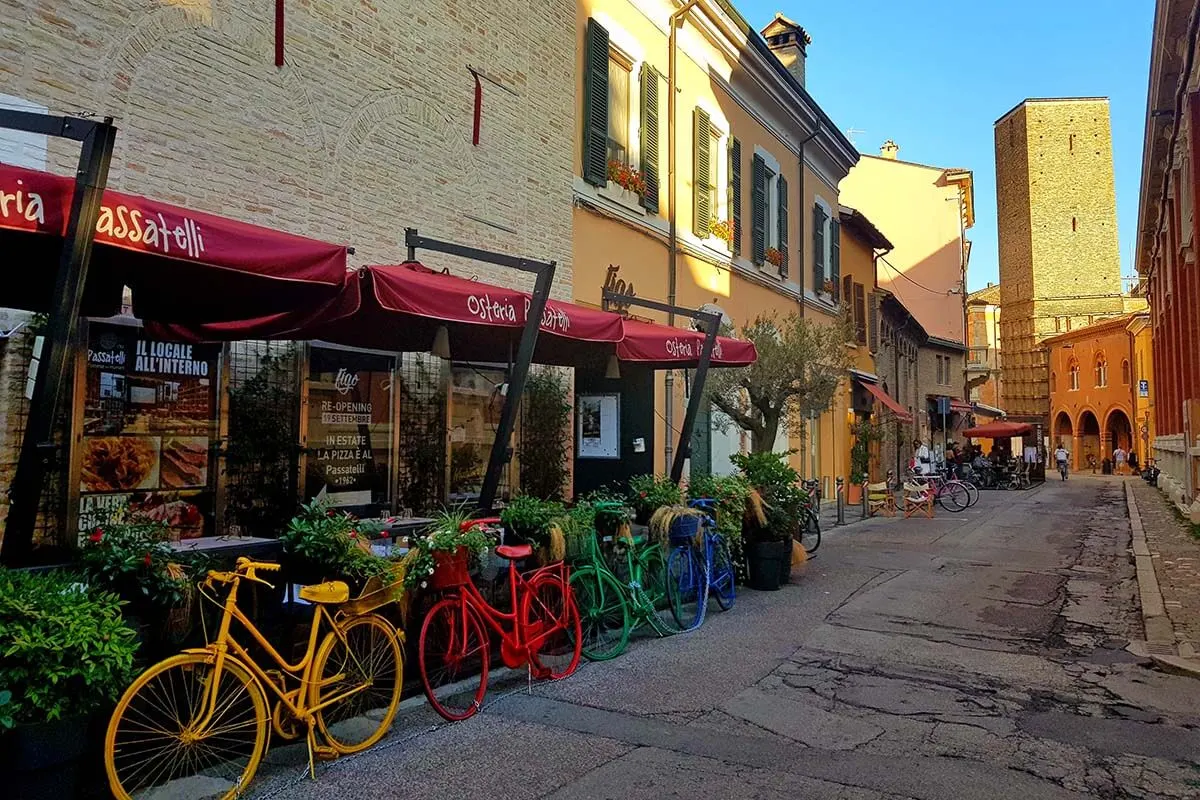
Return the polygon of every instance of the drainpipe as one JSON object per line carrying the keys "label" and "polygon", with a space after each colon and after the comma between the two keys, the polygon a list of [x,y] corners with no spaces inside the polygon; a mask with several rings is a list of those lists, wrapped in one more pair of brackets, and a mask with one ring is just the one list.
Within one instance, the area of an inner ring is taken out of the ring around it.
{"label": "drainpipe", "polygon": [[[675,321],[674,307],[677,301],[677,253],[678,245],[677,222],[676,151],[676,86],[677,64],[677,30],[682,24],[684,17],[700,0],[688,0],[669,17],[668,90],[668,224],[668,292],[667,303],[672,309],[668,314],[668,325],[673,326]],[[673,439],[672,435],[674,416],[673,394],[674,388],[674,370],[668,368],[665,378],[666,405],[664,418],[666,430],[664,448],[665,464],[669,466],[673,460]]]}
{"label": "drainpipe", "polygon": [[805,254],[809,249],[806,245],[804,232],[805,228],[805,216],[812,210],[805,207],[805,155],[806,145],[820,134],[820,119],[818,118],[816,126],[813,132],[799,143],[799,151],[798,210],[798,241],[800,252],[798,268],[800,293],[800,315],[802,319],[805,315],[805,303],[804,299],[806,274]]}

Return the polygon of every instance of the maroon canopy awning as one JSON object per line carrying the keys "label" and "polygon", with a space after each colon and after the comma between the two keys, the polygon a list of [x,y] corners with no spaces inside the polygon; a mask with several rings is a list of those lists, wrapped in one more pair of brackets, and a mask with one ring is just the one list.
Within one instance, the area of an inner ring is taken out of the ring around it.
{"label": "maroon canopy awning", "polygon": [[[346,246],[334,245],[106,189],[102,199],[83,307],[84,315],[107,316],[120,312],[123,285],[132,288],[135,315],[150,320],[208,323],[311,308],[337,297],[346,278]],[[56,270],[45,265],[56,263],[67,226],[75,179],[0,163],[0,249],[21,272],[22,281],[8,280],[0,305],[35,311],[50,310]]]}
{"label": "maroon canopy awning", "polygon": [[913,419],[911,414],[897,401],[889,396],[880,386],[866,381],[860,381],[860,384],[883,405],[894,414],[895,418],[906,423],[911,423]]}
{"label": "maroon canopy awning", "polygon": [[975,438],[1006,438],[1025,435],[1033,432],[1033,428],[1030,424],[1015,422],[998,421],[967,429],[962,432],[964,436]]}
{"label": "maroon canopy awning", "polygon": [[[624,336],[617,348],[617,355],[623,361],[652,365],[658,369],[690,368],[698,365],[705,336],[698,331],[633,320],[623,320]],[[753,364],[758,355],[752,342],[718,336],[714,348],[711,363],[713,367],[738,367]]]}
{"label": "maroon canopy awning", "polygon": [[[451,356],[457,360],[506,361],[515,355],[531,300],[529,293],[453,276],[411,262],[399,265],[365,267],[347,282],[340,296],[318,310],[260,316],[237,322],[188,325],[149,325],[161,335],[186,341],[223,341],[243,339],[315,339],[359,347],[398,351],[429,351],[440,326],[446,326]],[[543,314],[534,359],[537,363],[575,365],[587,360],[598,364],[624,336],[621,316],[550,299]]]}

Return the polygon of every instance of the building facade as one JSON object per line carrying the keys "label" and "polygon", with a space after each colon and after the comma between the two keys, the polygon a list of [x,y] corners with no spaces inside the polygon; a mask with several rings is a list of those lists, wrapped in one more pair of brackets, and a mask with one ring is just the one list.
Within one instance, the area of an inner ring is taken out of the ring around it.
{"label": "building facade", "polygon": [[1047,392],[1051,403],[1051,447],[1061,446],[1071,453],[1073,469],[1098,468],[1119,447],[1144,459],[1146,454],[1139,436],[1139,379],[1134,335],[1129,327],[1145,325],[1147,314],[1116,317],[1044,339],[1049,369]]}
{"label": "building facade", "polygon": [[969,294],[967,300],[967,335],[968,339],[967,376],[967,387],[970,401],[995,411],[1003,410],[1003,381],[1001,367],[1002,352],[1000,328],[1001,311],[1000,302],[1000,286],[990,284],[985,288]]}
{"label": "building facade", "polygon": [[1139,207],[1136,267],[1149,302],[1153,344],[1153,375],[1158,378],[1154,408],[1155,434],[1153,451],[1163,475],[1159,483],[1180,506],[1190,511],[1193,521],[1200,522],[1200,502],[1196,502],[1200,478],[1200,334],[1200,282],[1196,254],[1196,194],[1200,179],[1200,50],[1194,20],[1198,4],[1193,0],[1159,0],[1155,8]]}
{"label": "building facade", "polygon": [[[258,4],[110,0],[44,3],[36,14],[23,0],[0,0],[6,57],[0,64],[0,105],[29,111],[114,117],[118,133],[107,183],[111,188],[262,226],[354,247],[351,266],[399,263],[405,259],[404,229],[411,226],[432,237],[558,263],[553,296],[572,298],[572,167],[575,150],[575,85],[573,77],[575,4],[559,0],[540,5],[537,15],[507,0],[467,12],[452,3],[365,5],[352,10],[337,4],[285,4],[281,26],[274,7]],[[472,369],[421,363],[417,353],[393,360],[406,398],[444,390],[453,397],[435,410],[453,429],[443,444],[433,432],[438,461],[463,467],[463,492],[483,472],[476,454],[490,446],[487,401],[471,391]],[[33,340],[25,328],[5,341],[0,362],[0,486],[7,486],[17,457],[27,402],[23,393]],[[289,356],[277,372],[288,386],[285,412],[298,435],[288,448],[303,447],[297,416],[302,347],[269,348],[238,342],[220,356],[232,390],[261,372],[262,356]],[[78,146],[65,140],[0,131],[0,162],[63,174],[74,173]],[[494,283],[530,289],[533,277],[515,270],[430,253],[428,265]],[[54,486],[51,505],[75,517],[78,490]],[[392,503],[412,507],[403,480],[389,489]],[[229,407],[223,390],[212,398],[213,409]],[[412,408],[404,409],[411,430],[421,430]],[[486,373],[499,385],[505,381],[503,367]],[[0,519],[6,512],[6,493],[0,490]],[[424,365],[433,369],[428,382],[419,377]]]}
{"label": "building facade", "polygon": [[997,183],[998,229],[1002,319],[1004,407],[1013,419],[1045,425],[1049,418],[1049,373],[1041,342],[1049,337],[1124,312],[1118,246],[1109,107],[1107,98],[1071,98],[1063,99],[1026,99],[994,124]]}
{"label": "building facade", "polygon": [[[883,145],[880,156],[863,156],[842,185],[843,202],[861,211],[875,223],[895,245],[893,251],[879,260],[878,285],[892,294],[917,317],[929,335],[965,345],[965,284],[971,246],[966,233],[974,224],[973,176],[969,170],[944,168],[898,160],[899,147],[890,140]],[[956,379],[960,386],[965,378],[960,374]]]}
{"label": "building facade", "polygon": [[[674,131],[669,124],[670,26],[678,5],[660,0],[581,0],[577,8],[576,152],[573,160],[574,301],[599,306],[605,286],[649,300],[718,310],[735,330],[764,314],[797,314],[832,325],[840,311],[839,184],[858,155],[803,86],[808,36],[798,24],[778,16],[759,34],[725,1],[701,0],[677,20]],[[688,375],[658,372],[621,391],[622,420],[638,432],[624,437],[621,470],[662,473],[678,444],[669,436],[682,420]],[[831,489],[834,476],[844,473],[845,416],[831,410],[803,422],[804,435],[780,435],[776,450],[794,450],[793,463],[804,475],[819,478]],[[704,431],[692,447],[693,467],[730,472],[729,456],[748,445],[741,432],[718,420],[702,421]],[[613,479],[611,465],[576,464],[576,489]],[[607,378],[577,374],[576,391],[617,391]],[[631,314],[683,326],[687,320],[633,307]],[[670,192],[672,148],[675,156],[674,193]]]}
{"label": "building facade", "polygon": [[922,405],[918,366],[921,348],[925,345],[928,336],[917,318],[891,293],[879,290],[879,336],[876,351],[876,373],[880,378],[880,387],[892,403],[880,400],[886,407],[881,416],[883,438],[880,448],[881,469],[885,475],[889,472],[895,477],[903,477],[906,473],[907,463],[913,452],[912,442],[922,434],[915,417]]}

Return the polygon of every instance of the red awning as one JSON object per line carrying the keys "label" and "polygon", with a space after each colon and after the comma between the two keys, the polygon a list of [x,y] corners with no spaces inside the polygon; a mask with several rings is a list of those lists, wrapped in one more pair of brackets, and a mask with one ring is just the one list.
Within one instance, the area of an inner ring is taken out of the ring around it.
{"label": "red awning", "polygon": [[860,381],[861,385],[871,394],[900,421],[908,423],[912,422],[912,415],[894,399],[889,396],[882,388],[875,384],[865,381]]}
{"label": "red awning", "polygon": [[951,412],[958,413],[968,414],[973,412],[973,409],[970,403],[958,400],[952,398],[950,404]]}
{"label": "red awning", "polygon": [[1030,424],[1015,422],[998,421],[967,429],[962,432],[964,436],[975,438],[1006,438],[1025,435],[1033,432],[1033,428]]}
{"label": "red awning", "polygon": [[[697,331],[632,320],[624,320],[624,338],[617,347],[618,357],[623,361],[653,365],[659,369],[687,368],[698,366],[705,335]],[[718,336],[714,348],[711,364],[715,367],[738,367],[752,365],[758,357],[753,342]]]}
{"label": "red awning", "polygon": [[[260,316],[239,322],[192,325],[153,325],[161,335],[186,341],[222,341],[242,339],[315,339],[359,347],[412,352],[429,351],[439,327],[447,327],[450,352],[455,360],[506,361],[515,357],[531,298],[527,293],[433,271],[416,262],[392,266],[370,266],[358,271],[357,277],[349,280],[340,296],[318,310]],[[544,311],[534,361],[547,364],[576,365],[590,361],[602,367],[613,346],[624,337],[621,316],[551,299]]]}
{"label": "red awning", "polygon": [[[106,189],[103,194],[83,312],[97,317],[119,312],[123,285],[132,288],[135,314],[146,319],[207,322],[241,319],[266,313],[279,313],[328,302],[340,292],[346,273],[346,248]],[[41,312],[50,309],[56,272],[54,268],[67,226],[75,179],[0,163],[0,249],[22,265],[25,280],[7,282],[3,305]]]}

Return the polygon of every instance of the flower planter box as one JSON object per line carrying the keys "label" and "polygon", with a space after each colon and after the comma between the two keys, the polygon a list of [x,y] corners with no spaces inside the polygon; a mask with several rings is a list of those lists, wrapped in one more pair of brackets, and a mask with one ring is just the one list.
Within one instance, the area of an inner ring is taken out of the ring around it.
{"label": "flower planter box", "polygon": [[430,585],[433,589],[442,590],[463,586],[471,581],[468,565],[468,552],[466,548],[460,548],[454,552],[434,551],[432,555],[435,564],[433,573],[430,577]]}

